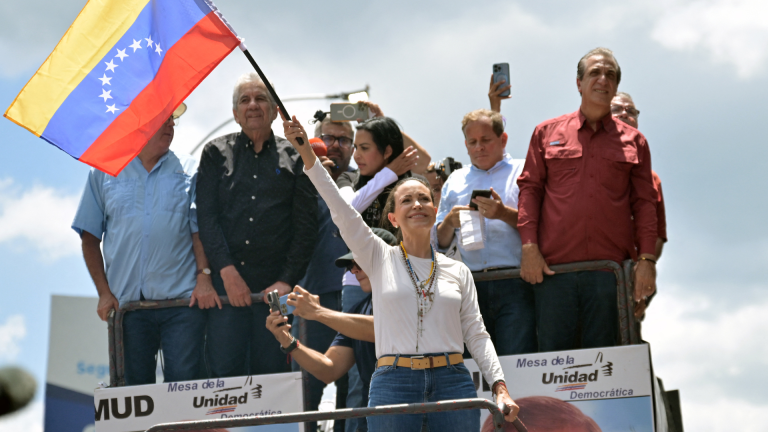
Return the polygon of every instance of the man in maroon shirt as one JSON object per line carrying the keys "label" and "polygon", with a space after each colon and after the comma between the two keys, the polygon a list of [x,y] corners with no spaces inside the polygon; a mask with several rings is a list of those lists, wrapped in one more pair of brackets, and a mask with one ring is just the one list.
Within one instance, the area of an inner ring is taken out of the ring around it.
{"label": "man in maroon shirt", "polygon": [[[611,112],[614,117],[624,122],[637,129],[640,111],[636,107],[632,98],[628,93],[622,92],[617,92],[611,103]],[[655,255],[658,262],[660,258],[664,245],[667,241],[665,206],[660,179],[656,172],[652,170],[654,188],[658,194],[656,205],[657,227],[657,237],[655,247]],[[645,310],[650,301],[650,296],[647,300],[643,299],[638,302],[635,307],[635,314],[636,318],[640,319],[644,316]]]}
{"label": "man in maroon shirt", "polygon": [[[611,260],[618,262],[631,258],[636,260],[635,299],[639,300],[655,292],[656,193],[652,182],[650,152],[645,138],[635,129],[612,117],[610,107],[621,77],[621,70],[611,51],[599,47],[579,59],[576,84],[582,99],[579,111],[543,122],[534,130],[522,175],[517,179],[520,188],[518,228],[522,241],[521,278],[534,285],[539,346],[541,351],[610,346],[616,343],[618,323],[616,279],[611,271],[590,271],[556,274],[547,265],[582,261]],[[636,228],[639,252],[635,247]]]}

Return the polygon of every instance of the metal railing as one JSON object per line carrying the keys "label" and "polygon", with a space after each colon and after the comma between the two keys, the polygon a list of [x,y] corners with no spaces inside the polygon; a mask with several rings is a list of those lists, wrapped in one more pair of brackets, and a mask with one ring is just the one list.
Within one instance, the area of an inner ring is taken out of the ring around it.
{"label": "metal railing", "polygon": [[[126,312],[139,310],[169,308],[172,307],[189,307],[190,299],[175,299],[171,300],[149,300],[130,302],[116,311],[110,311],[107,321],[108,325],[108,343],[109,355],[110,387],[116,387],[125,386],[123,339],[123,318]],[[251,293],[251,299],[252,303],[263,302],[263,293]],[[229,305],[230,303],[227,296],[221,296],[220,299],[223,305]]]}
{"label": "metal railing", "polygon": [[[325,412],[316,411],[234,419],[207,420],[170,423],[153,426],[148,431],[205,429],[223,427],[251,426],[282,423],[308,422],[366,417],[375,415],[436,412],[463,409],[489,409],[494,417],[496,430],[500,431],[503,423],[503,415],[496,404],[485,399],[465,399],[461,400],[405,405],[396,405],[367,408],[344,409]],[[634,316],[633,292],[634,264],[630,259],[621,264],[612,261],[604,260],[553,265],[549,268],[558,273],[601,270],[609,270],[614,272],[617,282],[617,299],[620,345],[637,344],[641,342]],[[189,307],[189,298],[157,301],[141,301],[128,303],[118,311],[112,311],[108,317],[110,378],[111,386],[125,386],[124,369],[123,334],[122,328],[123,318],[126,312],[143,309],[155,309],[173,307]],[[520,268],[509,268],[476,272],[472,272],[475,282],[507,279],[520,277]],[[303,319],[299,326],[300,341],[306,345],[306,333]],[[263,302],[263,293],[250,294],[252,302]],[[307,388],[308,373],[302,367],[303,388]],[[308,405],[308,393],[303,391],[305,410]],[[520,432],[526,430],[518,420],[515,425]],[[222,304],[229,304],[228,297],[221,296]],[[502,423],[497,422],[499,414]]]}
{"label": "metal railing", "polygon": [[[419,414],[472,409],[485,409],[489,410],[493,420],[495,431],[502,432],[505,421],[503,412],[499,405],[486,399],[478,398],[469,399],[452,400],[424,403],[388,405],[371,408],[364,408],[344,409],[324,412],[318,411],[247,417],[232,419],[219,419],[175,422],[159,424],[147,429],[146,432],[176,431],[185,430],[204,430],[218,428],[224,428],[319,421],[326,420],[335,420],[386,415],[409,414]],[[512,423],[519,432],[527,432],[527,428],[517,419]]]}
{"label": "metal railing", "polygon": [[[639,344],[641,340],[634,314],[633,292],[634,270],[634,263],[631,259],[624,261],[623,265],[609,260],[602,260],[553,265],[548,268],[557,273],[563,273],[583,271],[610,270],[614,272],[617,282],[617,299],[619,335],[621,345]],[[501,269],[473,272],[473,279],[477,282],[516,278],[520,278],[520,268],[515,268]]]}

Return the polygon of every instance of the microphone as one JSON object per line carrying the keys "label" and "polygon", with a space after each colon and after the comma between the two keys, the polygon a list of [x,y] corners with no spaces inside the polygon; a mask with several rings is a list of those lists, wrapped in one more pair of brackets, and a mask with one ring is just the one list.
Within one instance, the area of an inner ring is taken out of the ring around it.
{"label": "microphone", "polygon": [[327,156],[327,147],[323,140],[319,138],[310,138],[309,143],[317,157],[322,157]]}
{"label": "microphone", "polygon": [[36,382],[34,378],[31,374],[20,368],[16,367],[5,367],[0,369],[0,416],[14,412],[26,406],[34,397],[36,389]]}

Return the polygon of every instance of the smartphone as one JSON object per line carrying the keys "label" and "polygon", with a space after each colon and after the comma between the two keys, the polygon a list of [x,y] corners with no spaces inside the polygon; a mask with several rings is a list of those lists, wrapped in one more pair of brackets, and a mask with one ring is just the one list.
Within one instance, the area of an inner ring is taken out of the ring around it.
{"label": "smartphone", "polygon": [[477,197],[482,197],[491,198],[492,195],[490,190],[473,190],[472,192],[471,199],[469,205],[469,207],[473,210],[478,210],[478,209],[477,205],[473,202],[471,201],[473,200]]}
{"label": "smartphone", "polygon": [[[510,85],[509,63],[506,63],[493,64],[493,82],[496,83],[502,80],[506,81],[502,86],[506,87],[506,86]],[[499,95],[503,97],[510,96],[511,91],[508,89]]]}
{"label": "smartphone", "polygon": [[366,120],[370,118],[369,107],[361,103],[332,103],[330,108],[331,121],[338,122],[355,121],[359,119]]}
{"label": "smartphone", "polygon": [[[276,311],[280,311],[282,317],[283,314],[281,309],[279,293],[277,289],[273,291],[267,293],[267,301],[270,306],[270,310],[273,312]],[[277,327],[282,326],[286,323],[281,323]]]}
{"label": "smartphone", "polygon": [[281,314],[283,315],[287,315],[292,314],[295,309],[295,306],[287,305],[288,296],[291,294],[287,294],[279,298],[280,308]]}

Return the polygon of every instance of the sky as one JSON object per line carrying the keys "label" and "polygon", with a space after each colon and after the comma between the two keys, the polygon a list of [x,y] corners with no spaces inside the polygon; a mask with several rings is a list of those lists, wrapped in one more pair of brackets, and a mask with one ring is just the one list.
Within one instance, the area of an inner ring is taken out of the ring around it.
{"label": "sky", "polygon": [[[630,92],[640,110],[639,127],[650,143],[653,167],[662,180],[666,203],[669,240],[659,265],[658,294],[648,312],[642,335],[651,344],[655,371],[670,389],[680,389],[686,430],[763,430],[767,411],[768,349],[763,332],[768,328],[768,285],[763,268],[768,258],[768,230],[762,228],[768,207],[759,192],[768,188],[765,172],[768,148],[758,126],[764,122],[768,92],[768,3],[761,0],[649,0],[642,2],[495,1],[361,2],[330,0],[323,2],[216,0],[216,4],[241,36],[282,97],[310,93],[335,93],[370,86],[370,97],[437,160],[449,156],[468,163],[460,127],[461,116],[474,109],[488,107],[487,93],[492,63],[509,62],[513,97],[503,103],[509,154],[523,159],[533,130],[540,122],[578,109],[579,97],[574,79],[577,60],[597,45],[613,49],[622,68],[621,91]],[[26,366],[42,384],[45,380],[51,294],[96,295],[82,259],[78,237],[70,227],[89,168],[4,118],[0,120],[0,269],[0,363]],[[86,2],[82,0],[0,1],[0,109],[4,111],[54,47]],[[189,108],[177,129],[172,150],[189,153],[209,131],[230,118],[233,81],[251,67],[237,49],[186,99]],[[0,430],[40,431],[42,420],[42,390],[34,405],[17,416],[0,421]],[[288,111],[306,123],[316,109],[328,109],[329,101],[287,102]],[[236,131],[232,124],[220,133]]]}

